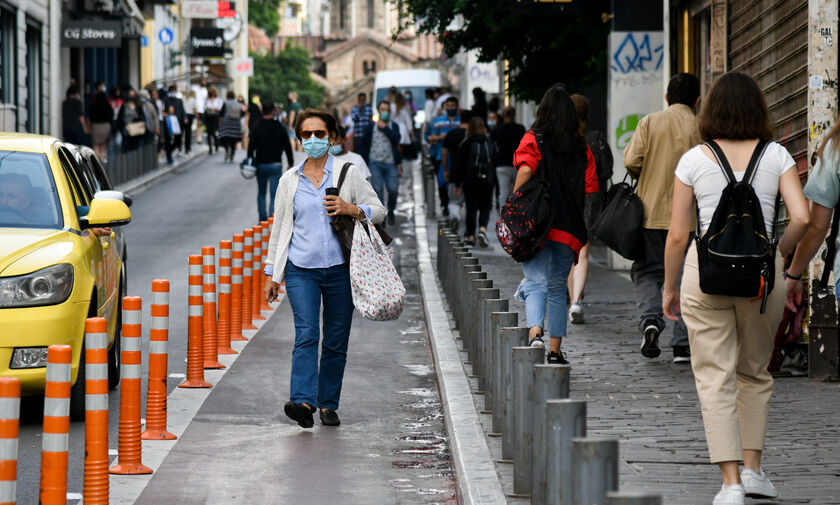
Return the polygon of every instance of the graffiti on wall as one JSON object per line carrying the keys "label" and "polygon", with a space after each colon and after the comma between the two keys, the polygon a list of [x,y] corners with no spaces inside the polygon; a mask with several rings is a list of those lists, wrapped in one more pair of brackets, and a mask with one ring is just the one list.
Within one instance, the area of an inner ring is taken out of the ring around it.
{"label": "graffiti on wall", "polygon": [[630,32],[626,34],[623,40],[617,47],[612,55],[611,69],[616,72],[627,74],[633,72],[645,72],[658,71],[661,67],[664,54],[664,47],[663,43],[655,44],[651,43],[650,34]]}

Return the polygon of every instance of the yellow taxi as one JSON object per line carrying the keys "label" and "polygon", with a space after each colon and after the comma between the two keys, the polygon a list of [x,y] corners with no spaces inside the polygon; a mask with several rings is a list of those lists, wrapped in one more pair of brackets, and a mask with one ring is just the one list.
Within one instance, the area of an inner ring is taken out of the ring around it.
{"label": "yellow taxi", "polygon": [[124,244],[118,244],[116,234],[106,228],[127,224],[132,217],[128,207],[113,191],[97,192],[102,189],[90,164],[80,163],[78,149],[52,137],[13,133],[0,133],[0,376],[13,376],[21,379],[22,395],[41,394],[45,388],[47,345],[66,344],[73,348],[71,404],[71,417],[78,419],[84,417],[84,324],[87,317],[101,316],[108,320],[109,346],[109,383],[113,388],[119,383],[119,326],[121,298],[125,288],[125,268],[120,252],[124,250]]}

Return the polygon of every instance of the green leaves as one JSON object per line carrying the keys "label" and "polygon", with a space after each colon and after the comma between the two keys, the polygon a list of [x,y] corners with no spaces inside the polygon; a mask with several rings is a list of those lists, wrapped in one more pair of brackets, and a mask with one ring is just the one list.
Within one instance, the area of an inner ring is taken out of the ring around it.
{"label": "green leaves", "polygon": [[[564,83],[570,92],[583,92],[591,85],[606,79],[608,24],[601,22],[601,13],[609,11],[609,2],[605,0],[575,0],[583,3],[581,16],[542,16],[526,12],[512,0],[403,0],[410,18],[417,21],[422,32],[437,35],[447,55],[452,56],[463,50],[477,50],[481,61],[493,61],[500,57],[509,61],[510,87],[511,93],[522,99],[539,100],[550,85],[559,82]],[[451,24],[459,18],[464,20],[461,28],[455,30]]]}
{"label": "green leaves", "polygon": [[324,88],[312,80],[309,73],[311,59],[307,50],[299,46],[290,45],[276,56],[271,54],[263,55],[253,53],[249,54],[254,60],[254,74],[249,80],[249,90],[259,95],[263,101],[267,100],[288,105],[287,96],[290,91],[297,91],[299,103],[304,107],[318,107],[322,105],[324,97]]}
{"label": "green leaves", "polygon": [[271,38],[279,32],[279,14],[278,10],[282,0],[248,0],[248,13],[249,23],[265,31],[267,35]]}

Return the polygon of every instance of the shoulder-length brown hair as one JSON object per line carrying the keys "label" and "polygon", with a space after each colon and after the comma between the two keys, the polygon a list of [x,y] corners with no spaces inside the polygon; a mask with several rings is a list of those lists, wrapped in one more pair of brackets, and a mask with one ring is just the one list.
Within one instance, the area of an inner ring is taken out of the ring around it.
{"label": "shoulder-length brown hair", "polygon": [[703,140],[721,139],[738,140],[760,139],[769,141],[774,138],[770,123],[769,114],[763,94],[755,81],[747,75],[739,72],[728,72],[720,77],[713,85],[703,101],[699,117],[699,134]]}
{"label": "shoulder-length brown hair", "polygon": [[334,116],[328,112],[312,108],[308,108],[299,114],[296,120],[295,131],[296,135],[299,140],[302,140],[300,135],[302,123],[306,120],[312,118],[317,118],[322,120],[326,125],[329,137],[335,138],[337,131],[337,122]]}

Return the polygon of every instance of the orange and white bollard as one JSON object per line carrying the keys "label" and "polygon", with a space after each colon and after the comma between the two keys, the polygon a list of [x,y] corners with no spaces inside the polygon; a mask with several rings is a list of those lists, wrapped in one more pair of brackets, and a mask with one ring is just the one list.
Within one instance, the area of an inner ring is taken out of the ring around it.
{"label": "orange and white bollard", "polygon": [[187,378],[179,387],[185,388],[209,388],[213,386],[204,380],[203,331],[203,300],[202,255],[189,255],[188,328]]}
{"label": "orange and white bollard", "polygon": [[252,315],[252,320],[265,320],[265,317],[261,315],[261,301],[263,298],[262,280],[264,276],[262,269],[262,226],[256,225],[252,228],[254,235],[254,245],[252,265]]}
{"label": "orange and white bollard", "polygon": [[[262,250],[262,255],[264,259],[267,255],[268,246],[270,235],[270,225],[268,221],[263,221],[259,224],[262,228],[262,241],[263,245]],[[265,275],[260,275],[261,293],[259,298],[261,303],[261,310],[270,311],[274,310],[272,306],[267,302],[264,293],[264,289],[265,281],[267,280]],[[262,265],[265,265],[264,260]]]}
{"label": "orange and white bollard", "polygon": [[203,353],[204,361],[203,365],[205,369],[222,369],[227,367],[218,361],[217,318],[215,255],[215,248],[211,246],[202,247],[203,266],[202,270],[203,276]]}
{"label": "orange and white bollard", "polygon": [[0,377],[0,505],[14,505],[16,501],[18,448],[19,432],[20,395],[21,392],[20,381],[17,377]]}
{"label": "orange and white bollard", "polygon": [[70,403],[72,348],[67,345],[51,345],[48,347],[41,462],[40,495],[40,505],[66,505],[69,437],[69,407]]}
{"label": "orange and white bollard", "polygon": [[217,343],[218,354],[237,354],[237,351],[231,348],[230,344],[231,340],[231,291],[232,261],[232,242],[228,240],[221,240],[219,248],[219,275],[218,306]]}
{"label": "orange and white bollard", "polygon": [[141,421],[141,340],[142,333],[141,320],[142,301],[140,297],[128,296],[123,298],[121,351],[120,416],[118,438],[118,463],[110,469],[110,473],[124,475],[151,474],[152,470],[142,464]]}
{"label": "orange and white bollard", "polygon": [[253,229],[245,229],[244,234],[243,280],[242,312],[242,324],[241,329],[255,330],[258,328],[252,324],[252,311],[253,287],[252,283],[253,273],[253,254],[254,236]]}
{"label": "orange and white bollard", "polygon": [[146,425],[140,439],[147,440],[175,440],[176,436],[167,431],[167,395],[168,349],[170,289],[169,280],[157,279],[152,281],[151,323],[149,349],[149,369],[146,408]]}
{"label": "orange and white bollard", "polygon": [[242,327],[243,278],[244,234],[234,234],[233,239],[232,266],[231,287],[231,320],[230,341],[248,341],[241,333]]}
{"label": "orange and white bollard", "polygon": [[85,328],[85,449],[83,487],[83,502],[87,505],[108,505],[109,501],[109,405],[108,382],[108,336],[107,319],[100,317],[86,319]]}

